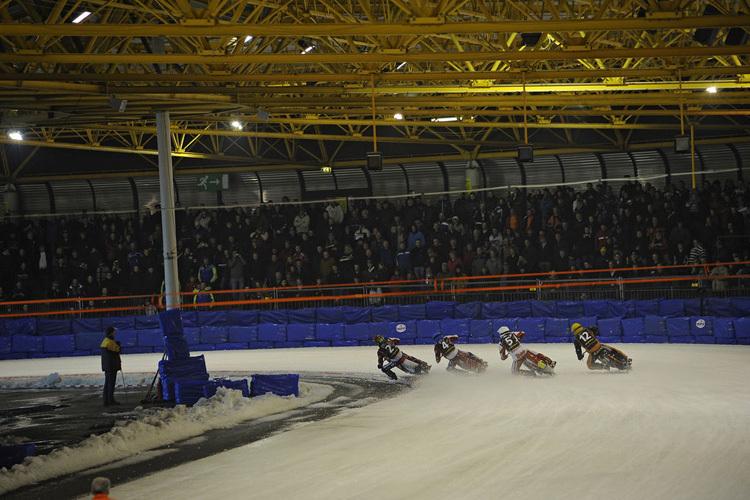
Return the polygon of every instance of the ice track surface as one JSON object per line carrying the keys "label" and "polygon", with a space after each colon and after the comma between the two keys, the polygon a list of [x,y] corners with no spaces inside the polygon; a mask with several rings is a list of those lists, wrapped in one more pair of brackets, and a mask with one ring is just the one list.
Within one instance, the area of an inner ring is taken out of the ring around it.
{"label": "ice track surface", "polygon": [[[436,366],[431,346],[404,346],[405,351],[433,364],[432,373],[418,382],[413,389],[391,399],[350,410],[326,420],[302,424],[283,434],[124,484],[114,484],[111,496],[119,500],[178,496],[183,499],[227,498],[326,499],[424,498],[429,499],[499,498],[596,499],[746,499],[750,497],[750,389],[747,379],[750,349],[746,346],[616,344],[634,360],[632,373],[590,372],[576,358],[571,344],[527,345],[558,361],[554,379],[527,379],[510,375],[510,360],[500,361],[496,345],[460,345],[490,362],[486,375],[461,377],[445,372],[445,361]],[[369,372],[378,377],[374,348],[315,348],[286,350],[205,352],[208,370]],[[97,372],[98,357],[0,363],[0,375]],[[136,355],[123,357],[124,371],[149,371],[160,358],[156,355]]]}

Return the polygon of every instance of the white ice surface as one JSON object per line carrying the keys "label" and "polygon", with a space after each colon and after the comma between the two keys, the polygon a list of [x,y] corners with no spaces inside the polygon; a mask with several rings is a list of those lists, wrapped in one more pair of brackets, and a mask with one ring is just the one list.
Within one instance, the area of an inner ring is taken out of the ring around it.
{"label": "white ice surface", "polygon": [[[635,360],[631,374],[589,372],[583,362],[577,362],[571,345],[530,345],[558,361],[554,380],[514,378],[493,345],[463,346],[491,363],[484,376],[456,376],[444,371],[445,362],[434,366],[431,346],[404,346],[407,352],[433,363],[433,372],[398,397],[353,409],[326,420],[299,425],[285,433],[124,484],[114,485],[111,496],[120,500],[178,496],[183,499],[230,498],[289,499],[462,498],[635,499],[750,499],[750,387],[746,375],[750,360],[750,348],[743,346],[669,345],[620,345]],[[208,371],[290,371],[368,372],[377,377],[375,348],[360,348],[206,352]],[[98,373],[98,357],[69,359],[0,362],[0,376]],[[158,355],[124,356],[124,370],[147,372],[155,367]]]}

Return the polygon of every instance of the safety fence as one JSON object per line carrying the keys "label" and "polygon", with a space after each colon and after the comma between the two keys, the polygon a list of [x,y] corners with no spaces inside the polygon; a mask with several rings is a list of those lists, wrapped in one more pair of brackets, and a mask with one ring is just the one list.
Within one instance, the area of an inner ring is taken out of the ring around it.
{"label": "safety fence", "polygon": [[[527,342],[571,342],[571,324],[598,325],[602,342],[737,344],[750,344],[750,297],[725,298],[556,301],[471,302],[433,301],[423,304],[358,307],[347,306],[292,309],[246,310],[190,310],[181,312],[185,338],[190,351],[308,347],[334,347],[372,345],[372,337],[377,334],[401,338],[403,344],[430,344],[436,332],[457,334],[463,343],[486,343],[498,341],[497,329],[502,326],[525,331]],[[29,317],[0,320],[0,359],[99,355],[104,328],[114,326],[125,354],[164,352],[166,342],[157,316],[121,316],[105,318],[46,319]]]}
{"label": "safety fence", "polygon": [[[533,300],[545,301],[602,299],[621,300],[659,298],[676,299],[738,297],[750,293],[750,274],[743,274],[744,269],[750,273],[750,262],[729,262],[694,266],[660,266],[581,270],[573,272],[497,275],[493,276],[438,278],[329,285],[184,292],[176,294],[182,309],[268,310],[336,306],[377,307],[388,305],[424,304],[432,300],[450,300],[458,303]],[[0,302],[0,318],[39,317],[67,319],[121,316],[126,315],[155,315],[166,306],[166,295],[136,295],[112,297],[85,297],[17,302]]]}

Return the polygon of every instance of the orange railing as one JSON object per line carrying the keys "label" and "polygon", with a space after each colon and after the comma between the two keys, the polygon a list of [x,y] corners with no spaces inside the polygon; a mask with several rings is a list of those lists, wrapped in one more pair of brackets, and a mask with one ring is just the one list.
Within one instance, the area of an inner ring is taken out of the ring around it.
{"label": "orange railing", "polygon": [[[632,298],[687,298],[701,296],[715,296],[720,297],[749,294],[750,290],[750,274],[711,275],[711,271],[719,266],[749,266],[749,261],[683,266],[654,266],[607,269],[593,269],[559,273],[531,273],[485,276],[471,276],[436,279],[405,280],[335,285],[316,285],[236,290],[214,290],[203,292],[183,292],[176,294],[182,308],[268,309],[314,307],[329,305],[377,306],[385,303],[394,304],[422,303],[431,300],[454,300],[459,302],[534,299],[575,300],[590,298],[606,298],[622,300]],[[0,318],[31,316],[63,318],[155,314],[165,303],[165,295],[136,295],[132,296],[50,299],[15,302],[0,302]],[[210,295],[210,302],[202,302],[195,297]],[[720,282],[722,286],[714,286],[713,282]],[[660,272],[659,276],[650,275],[656,271]]]}

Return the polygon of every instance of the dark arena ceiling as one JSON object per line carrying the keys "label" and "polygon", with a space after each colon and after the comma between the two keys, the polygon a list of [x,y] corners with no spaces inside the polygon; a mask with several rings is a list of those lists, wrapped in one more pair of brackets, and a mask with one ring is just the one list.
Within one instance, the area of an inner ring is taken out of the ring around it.
{"label": "dark arena ceiling", "polygon": [[750,3],[746,0],[383,0],[111,1],[0,0],[0,139],[3,183],[48,180],[64,176],[104,177],[153,173],[157,171],[155,111],[170,111],[175,171],[187,173],[208,169],[295,169],[365,165],[365,153],[377,147],[387,163],[487,158],[514,155],[517,144],[531,142],[537,155],[581,151],[603,152],[668,147],[676,135],[693,133],[697,144],[748,142],[750,138]]}

